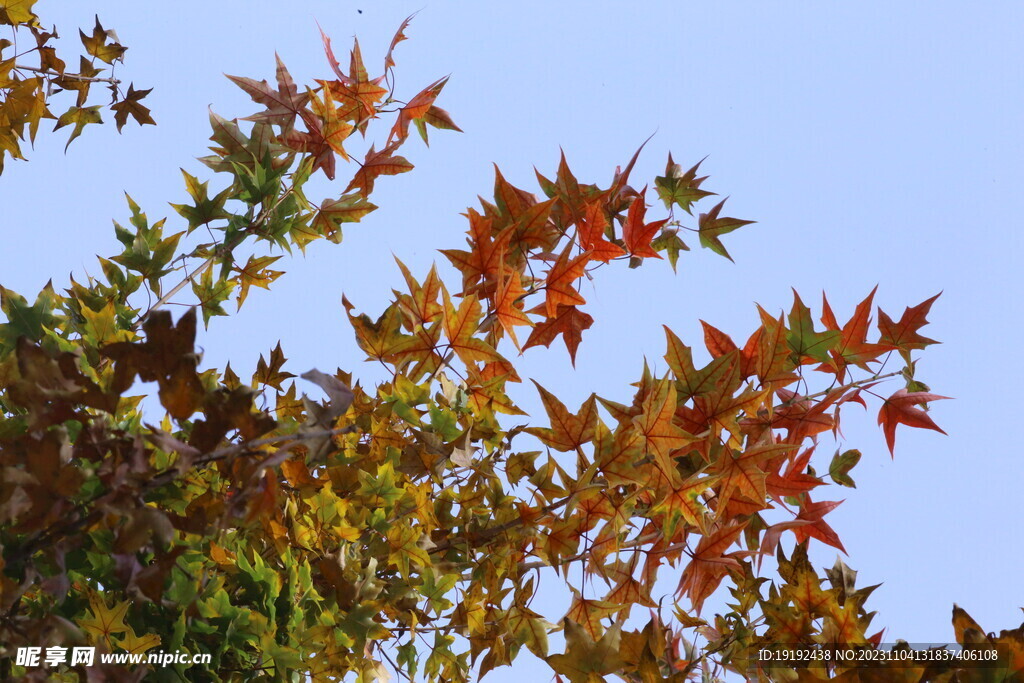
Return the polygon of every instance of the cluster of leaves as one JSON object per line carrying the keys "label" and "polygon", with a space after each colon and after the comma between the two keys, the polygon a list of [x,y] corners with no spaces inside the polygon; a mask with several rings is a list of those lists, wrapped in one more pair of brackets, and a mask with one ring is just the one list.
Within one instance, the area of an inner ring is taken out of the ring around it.
{"label": "cluster of leaves", "polygon": [[[77,71],[69,67],[52,43],[59,38],[56,28],[45,31],[33,9],[36,0],[0,0],[0,25],[10,26],[11,38],[0,38],[0,173],[3,173],[5,157],[24,159],[21,146],[27,129],[30,142],[34,143],[42,119],[56,119],[54,130],[73,125],[66,147],[89,125],[102,122],[101,110],[105,105],[113,114],[119,132],[131,117],[140,125],[155,123],[148,108],[140,103],[152,90],[135,90],[133,83],[123,92],[119,79],[101,74],[122,62],[127,48],[119,43],[115,31],[104,29],[97,17],[91,34],[79,31],[85,53],[80,55]],[[74,93],[74,103],[58,117],[49,110],[54,96],[63,92]],[[109,89],[111,97],[109,104],[89,104],[92,87],[102,84]],[[31,46],[18,45],[18,35],[26,32],[31,35]]]}
{"label": "cluster of leaves", "polygon": [[[386,679],[390,670],[415,680],[465,680],[511,662],[525,649],[548,663],[559,680],[592,681],[612,673],[631,681],[685,680],[723,668],[775,681],[857,676],[837,667],[768,670],[752,657],[760,646],[878,646],[880,634],[868,635],[867,594],[842,562],[820,579],[805,557],[809,541],[843,547],[824,517],[840,503],[821,499],[825,468],[835,485],[852,486],[857,450],[815,459],[818,437],[839,431],[841,407],[873,400],[891,452],[898,424],[939,430],[924,408],[939,397],[916,379],[914,353],[935,342],[919,334],[935,297],[905,311],[898,321],[878,310],[877,335],[871,332],[873,291],[841,325],[825,299],[818,324],[798,295],[787,316],[758,308],[759,325],[742,346],[705,322],[706,364],[667,327],[664,373],[645,367],[626,403],[591,395],[575,412],[538,384],[548,423],[524,423],[507,387],[521,380],[508,352],[549,345],[560,337],[572,358],[592,322],[579,283],[604,268],[666,258],[674,268],[688,232],[704,247],[729,257],[719,238],[749,222],[723,216],[720,201],[687,227],[680,216],[709,195],[697,165],[685,172],[671,160],[653,183],[667,213],[649,221],[646,191],[628,185],[637,155],[605,187],[578,182],[563,155],[553,179],[536,174],[544,199],[510,184],[497,170],[492,200],[468,211],[468,248],[441,251],[462,276],[457,287],[444,283],[434,267],[420,280],[399,262],[405,285],[376,318],[344,302],[361,350],[391,371],[389,379],[367,389],[345,371],[303,373],[327,398],[319,403],[300,393],[278,344],[245,383],[228,367],[203,370],[194,343],[199,312],[207,324],[234,292],[240,308],[252,286],[267,288],[278,276],[274,251],[341,239],[341,225],[369,214],[375,179],[413,168],[397,151],[415,128],[458,129],[436,104],[444,78],[402,103],[387,85],[407,19],[388,48],[382,76],[370,79],[356,42],[344,72],[325,35],[324,48],[334,76],[300,91],[279,58],[275,84],[231,76],[264,109],[241,122],[211,114],[213,148],[203,162],[225,182],[219,191],[185,172],[189,203],[173,205],[185,225],[170,235],[129,199],[130,227],[115,226],[124,252],[100,261],[103,275],[58,292],[48,285],[32,304],[10,290],[0,291],[7,322],[0,325],[0,669],[4,677],[190,677],[184,666],[29,670],[11,666],[16,646],[91,644],[105,651],[179,650],[212,655],[209,677],[221,680],[331,678]],[[384,114],[396,114],[382,145],[371,145],[340,196],[311,203],[302,187],[317,170],[333,180],[353,132],[367,136]],[[960,643],[997,642],[1004,648],[1003,672],[1024,668],[1022,630],[987,636],[959,611],[953,623]],[[539,584],[562,575],[573,597],[568,614],[545,614],[534,603]],[[906,674],[905,680],[973,680],[967,669],[939,662]],[[724,582],[735,599],[726,613],[702,619],[701,605]],[[143,414],[138,383],[153,383],[165,414],[156,425]],[[174,321],[164,308],[190,286],[195,308]],[[759,560],[777,555],[779,575],[764,592]],[[885,399],[874,391],[883,380],[900,376],[906,385]],[[645,627],[628,631],[627,620],[637,606],[651,610]],[[564,630],[565,652],[549,652],[548,635]],[[186,246],[202,226],[213,241]],[[906,367],[886,372],[885,362],[896,353]],[[656,591],[668,573],[675,584],[665,596]],[[781,548],[790,535],[798,543],[788,558]],[[531,329],[522,345],[515,328]]]}

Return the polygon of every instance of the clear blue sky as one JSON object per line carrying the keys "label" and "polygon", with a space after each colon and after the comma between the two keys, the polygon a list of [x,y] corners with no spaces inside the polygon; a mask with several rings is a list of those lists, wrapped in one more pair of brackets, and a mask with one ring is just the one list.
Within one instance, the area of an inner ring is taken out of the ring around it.
{"label": "clear blue sky", "polygon": [[[1020,122],[1024,57],[1018,43],[1024,8],[1020,3],[657,2],[635,3],[577,2],[431,3],[418,14],[397,52],[399,95],[451,73],[440,101],[466,133],[434,133],[431,150],[412,140],[406,147],[415,172],[379,181],[378,211],[348,231],[341,247],[318,243],[284,267],[288,272],[269,293],[254,289],[241,315],[216,321],[202,341],[211,366],[230,360],[240,375],[280,340],[294,369],[343,367],[373,379],[373,369],[361,364],[339,300],[343,291],[362,311],[380,312],[400,279],[392,252],[422,275],[442,247],[461,247],[466,222],[457,214],[491,189],[493,161],[514,184],[532,189],[532,167],[553,173],[561,146],[578,178],[603,182],[655,130],[632,178],[639,184],[662,171],[667,150],[685,167],[706,156],[707,188],[730,197],[729,214],[759,222],[725,238],[736,265],[707,252],[683,254],[677,277],[663,264],[603,270],[586,296],[597,322],[585,337],[573,372],[563,349],[526,354],[520,374],[536,377],[572,406],[592,391],[622,400],[646,358],[661,364],[664,322],[690,345],[701,346],[699,317],[744,340],[757,322],[754,300],[773,312],[790,306],[792,286],[817,310],[823,288],[841,319],[878,283],[877,303],[894,315],[942,290],[925,335],[943,342],[924,353],[918,375],[937,392],[957,399],[936,404],[932,414],[949,435],[899,428],[896,459],[891,462],[872,411],[844,413],[845,446],[863,450],[855,491],[833,486],[823,498],[847,500],[827,518],[842,537],[863,586],[884,582],[868,601],[889,641],[950,642],[950,608],[957,601],[988,630],[1016,627],[1022,619],[1020,496],[1024,467],[1016,444],[1021,373],[1021,289],[1024,133]],[[90,129],[64,154],[64,131],[40,137],[29,164],[9,162],[0,183],[4,248],[0,253],[0,283],[30,297],[52,276],[56,287],[97,268],[93,256],[117,251],[110,220],[126,218],[125,190],[154,218],[173,214],[166,203],[184,201],[179,166],[199,175],[208,135],[207,106],[229,118],[255,110],[222,73],[271,79],[276,50],[300,82],[328,73],[314,19],[333,37],[339,54],[358,33],[368,64],[379,65],[388,40],[404,17],[423,6],[417,2],[296,1],[291,3],[39,3],[37,10],[77,43],[77,27],[91,28],[93,11],[131,48],[117,75],[154,90],[147,101],[159,126]],[[541,670],[526,652],[512,673],[500,671],[493,680],[516,680]],[[818,544],[813,559],[830,567],[836,553]],[[521,388],[523,406],[537,406],[530,387]]]}

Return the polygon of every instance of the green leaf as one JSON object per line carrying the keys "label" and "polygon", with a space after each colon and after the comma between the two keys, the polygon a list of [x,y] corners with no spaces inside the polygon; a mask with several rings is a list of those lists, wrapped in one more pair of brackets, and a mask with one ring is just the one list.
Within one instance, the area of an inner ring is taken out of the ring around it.
{"label": "green leaf", "polygon": [[18,336],[25,336],[34,341],[42,339],[45,329],[52,329],[59,319],[53,313],[60,298],[54,291],[50,282],[37,295],[34,305],[29,306],[25,298],[13,291],[0,286],[0,308],[7,318],[7,322],[0,325],[0,350],[13,349]]}
{"label": "green leaf", "polygon": [[203,274],[199,282],[192,280],[192,289],[200,304],[205,325],[208,327],[209,319],[214,316],[224,316],[228,315],[221,304],[228,299],[235,285],[230,279],[220,279],[214,280],[212,268],[208,268]]}
{"label": "green leaf", "polygon": [[675,272],[678,258],[680,251],[689,251],[689,247],[678,237],[678,229],[673,229],[665,228],[651,243],[651,248],[658,252],[664,252],[667,256],[674,273]]}
{"label": "green leaf", "polygon": [[833,481],[839,485],[851,488],[857,488],[849,473],[861,458],[861,452],[855,449],[851,449],[841,453],[837,450],[829,466],[829,474]]}
{"label": "green leaf", "polygon": [[830,358],[829,353],[841,340],[842,334],[838,331],[815,332],[810,310],[803,303],[798,294],[794,290],[794,304],[788,318],[789,326],[787,333],[787,343],[797,358],[796,362],[800,363],[802,358],[809,357],[826,364]]}
{"label": "green leaf", "polygon": [[194,201],[194,205],[190,206],[186,204],[170,204],[178,213],[188,221],[188,234],[201,225],[207,224],[215,220],[226,219],[231,216],[224,208],[226,201],[230,197],[231,187],[226,188],[211,199],[208,193],[208,187],[209,181],[199,182],[197,178],[193,176],[183,169],[180,169],[185,181],[187,191]]}
{"label": "green leaf", "polygon": [[723,199],[707,213],[701,213],[698,220],[699,226],[698,232],[701,246],[709,249],[731,261],[732,259],[725,248],[720,242],[719,237],[754,222],[730,217],[719,218],[719,214],[727,199]]}
{"label": "green leaf", "polygon": [[703,159],[685,173],[681,172],[681,167],[674,163],[670,152],[664,176],[656,176],[655,185],[658,195],[669,209],[674,203],[690,214],[692,204],[707,196],[715,195],[715,193],[699,189],[702,183],[708,176],[697,177],[696,173]]}

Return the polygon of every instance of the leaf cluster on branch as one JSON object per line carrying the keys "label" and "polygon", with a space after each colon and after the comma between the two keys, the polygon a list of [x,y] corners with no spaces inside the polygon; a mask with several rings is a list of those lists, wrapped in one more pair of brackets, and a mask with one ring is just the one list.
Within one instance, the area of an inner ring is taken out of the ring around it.
{"label": "leaf cluster on branch", "polygon": [[[601,270],[667,260],[674,270],[687,238],[728,259],[721,237],[751,222],[723,215],[724,200],[688,219],[710,192],[697,164],[685,171],[671,159],[653,184],[660,208],[629,180],[640,150],[603,185],[578,181],[563,154],[553,174],[536,173],[539,195],[510,184],[496,167],[492,197],[467,210],[467,245],[441,251],[461,277],[446,283],[436,268],[420,276],[398,261],[403,281],[384,311],[372,316],[343,301],[361,351],[388,370],[387,380],[366,387],[349,371],[302,373],[327,396],[319,402],[302,393],[278,343],[245,382],[230,367],[205,369],[195,341],[199,314],[206,325],[281,276],[281,255],[320,239],[339,244],[343,226],[368,216],[376,180],[414,168],[398,151],[416,131],[459,129],[436,101],[447,79],[437,80],[403,102],[393,90],[394,47],[405,38],[406,19],[388,47],[381,76],[371,79],[356,41],[344,70],[324,34],[329,76],[301,89],[278,58],[275,82],[230,76],[263,110],[231,121],[211,112],[210,180],[183,173],[189,201],[175,205],[177,228],[150,219],[130,197],[128,225],[114,228],[124,251],[99,260],[102,276],[42,290],[33,302],[0,288],[0,533],[0,673],[5,678],[190,677],[184,666],[18,668],[11,660],[16,647],[83,644],[105,651],[209,653],[212,680],[358,679],[469,680],[527,655],[543,659],[559,681],[680,681],[732,671],[759,680],[1009,680],[1024,668],[1024,628],[988,635],[961,610],[954,610],[954,634],[965,647],[999,645],[1000,660],[981,673],[952,659],[862,667],[857,661],[818,660],[806,666],[771,666],[757,657],[762,649],[878,648],[882,638],[853,572],[840,560],[821,577],[807,559],[808,543],[845,548],[825,517],[842,502],[823,492],[833,485],[853,488],[857,449],[823,456],[818,439],[837,434],[849,404],[875,407],[891,453],[898,425],[942,431],[926,410],[939,397],[917,378],[915,353],[936,342],[920,334],[936,296],[906,310],[898,320],[878,309],[873,329],[873,290],[842,325],[825,297],[817,318],[796,292],[788,314],[757,307],[757,325],[743,343],[703,322],[708,363],[667,326],[664,372],[645,369],[624,397],[589,396],[575,411],[535,381],[547,419],[529,421],[509,396],[508,385],[523,381],[511,356],[558,342],[574,357],[594,319],[580,288],[583,277],[599,283]],[[341,194],[311,202],[303,187],[313,174],[344,175],[340,162],[355,165]],[[546,582],[564,582],[573,598],[567,614],[547,614],[535,597]],[[0,0],[0,19],[40,34],[28,3]],[[120,57],[99,24],[85,48],[107,64]],[[723,584],[733,599],[714,617],[701,616],[705,601]],[[354,134],[378,140],[359,162],[345,148]],[[3,117],[11,140],[39,121]],[[135,393],[154,385],[162,416]],[[551,653],[547,637],[563,631],[566,650]],[[194,306],[175,320],[165,308],[174,302]],[[904,386],[885,396],[880,384],[898,377]],[[9,79],[4,108],[21,85]],[[766,555],[778,575],[760,574]],[[51,60],[39,68],[63,74]]]}
{"label": "leaf cluster on branch", "polygon": [[[56,28],[45,30],[33,10],[36,0],[3,0],[0,4],[0,26],[10,26],[11,38],[0,38],[0,174],[4,169],[5,156],[24,161],[22,146],[27,128],[30,143],[34,143],[42,119],[56,119],[54,130],[73,125],[65,149],[91,124],[102,123],[101,110],[105,107],[112,111],[119,133],[130,117],[140,125],[155,124],[148,108],[140,103],[152,90],[135,90],[133,82],[125,91],[112,71],[123,61],[127,48],[120,44],[116,32],[104,29],[97,16],[91,34],[78,31],[85,52],[79,56],[77,72],[60,56],[52,43],[59,38]],[[58,118],[50,110],[51,104],[64,98],[56,96],[63,92],[75,93],[74,102]],[[106,104],[91,104],[94,86],[106,86],[112,99]],[[32,37],[29,43],[18,40],[27,33]],[[111,75],[103,75],[109,69]]]}

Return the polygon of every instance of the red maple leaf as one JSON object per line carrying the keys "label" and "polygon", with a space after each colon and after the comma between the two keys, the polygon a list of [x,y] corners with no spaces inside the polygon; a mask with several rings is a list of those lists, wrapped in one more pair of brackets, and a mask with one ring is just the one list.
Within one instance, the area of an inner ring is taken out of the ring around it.
{"label": "red maple leaf", "polygon": [[898,323],[894,323],[888,315],[879,309],[878,329],[881,333],[880,344],[902,351],[907,351],[915,349],[922,349],[927,345],[937,343],[936,341],[922,336],[917,331],[927,323],[926,317],[933,303],[941,294],[941,292],[916,306],[906,308],[903,315]]}
{"label": "red maple leaf", "polygon": [[623,240],[630,255],[639,258],[651,257],[662,258],[651,246],[651,242],[655,234],[669,219],[665,219],[645,224],[644,219],[646,211],[645,196],[646,188],[635,198],[629,208],[626,220],[623,226]]}
{"label": "red maple leaf", "polygon": [[607,263],[613,259],[626,254],[623,249],[605,238],[605,231],[608,227],[608,223],[602,204],[596,201],[591,201],[585,205],[582,216],[577,222],[580,246],[591,253],[591,259]]}
{"label": "red maple leaf", "polygon": [[829,331],[841,331],[841,341],[830,352],[832,362],[818,368],[828,370],[833,367],[839,381],[844,381],[847,366],[851,364],[869,371],[867,363],[873,361],[890,347],[881,344],[869,343],[866,340],[870,319],[870,313],[873,297],[877,289],[877,285],[866,298],[858,304],[853,315],[841,329],[823,292],[823,309],[821,321]]}
{"label": "red maple leaf", "polygon": [[563,304],[558,306],[556,315],[536,325],[523,347],[523,351],[533,346],[543,345],[547,348],[557,336],[561,334],[574,366],[576,350],[581,340],[582,331],[589,328],[595,320],[588,314],[581,311],[575,306],[567,306]]}
{"label": "red maple leaf", "polygon": [[573,306],[586,303],[574,285],[575,281],[582,277],[590,257],[590,252],[584,252],[573,258],[568,255],[573,246],[571,242],[558,257],[555,263],[548,272],[545,279],[546,303],[546,316],[551,317],[556,315],[558,307],[564,304]]}
{"label": "red maple leaf", "polygon": [[804,500],[799,513],[794,521],[803,521],[807,523],[791,527],[798,543],[803,542],[810,538],[814,538],[846,553],[837,533],[822,519],[826,514],[840,505],[844,501],[821,501],[814,504],[808,495]]}
{"label": "red maple leaf", "polygon": [[898,424],[904,424],[913,427],[929,429],[946,434],[928,415],[925,411],[915,406],[932,401],[950,398],[943,396],[922,392],[915,392],[909,393],[904,389],[900,389],[887,399],[883,404],[878,415],[878,424],[882,425],[891,456],[894,458],[895,431]]}

